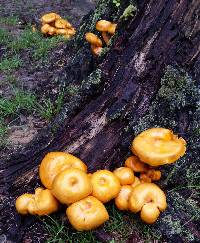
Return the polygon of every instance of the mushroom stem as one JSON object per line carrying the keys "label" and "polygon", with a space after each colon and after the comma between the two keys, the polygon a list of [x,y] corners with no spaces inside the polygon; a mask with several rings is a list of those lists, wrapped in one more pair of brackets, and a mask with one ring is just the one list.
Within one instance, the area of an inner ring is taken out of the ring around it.
{"label": "mushroom stem", "polygon": [[108,32],[102,32],[102,36],[104,41],[105,41],[106,45],[108,45],[110,40],[110,38],[107,33]]}

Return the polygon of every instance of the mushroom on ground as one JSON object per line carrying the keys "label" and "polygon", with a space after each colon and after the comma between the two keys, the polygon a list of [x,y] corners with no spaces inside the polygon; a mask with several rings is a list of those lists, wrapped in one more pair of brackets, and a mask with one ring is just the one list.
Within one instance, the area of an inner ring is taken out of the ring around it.
{"label": "mushroom on ground", "polygon": [[148,171],[148,167],[145,163],[141,162],[139,158],[136,156],[131,156],[127,158],[125,162],[125,166],[132,169],[135,172],[144,172]]}
{"label": "mushroom on ground", "polygon": [[67,28],[71,29],[72,27],[72,26],[67,20],[61,19],[57,19],[55,22],[55,27],[59,29],[63,29]]}
{"label": "mushroom on ground", "polygon": [[125,167],[121,167],[116,169],[112,172],[118,177],[119,181],[120,179],[120,184],[123,185],[128,185],[134,183],[135,178],[134,177],[134,172],[129,168]]}
{"label": "mushroom on ground", "polygon": [[103,223],[109,219],[109,216],[107,211],[105,207],[102,202],[99,201],[99,200],[92,196],[89,196],[79,201],[72,204],[67,208],[66,213],[69,220],[72,225],[76,230],[80,231],[87,230],[91,230],[96,228],[103,224]]}
{"label": "mushroom on ground", "polygon": [[99,55],[102,49],[102,46],[103,44],[100,38],[96,35],[92,33],[89,32],[85,34],[85,38],[87,41],[88,42],[91,44],[91,49],[94,55]]}
{"label": "mushroom on ground", "polygon": [[163,191],[156,185],[152,183],[142,183],[133,188],[133,189],[129,199],[129,210],[135,213],[141,211],[141,219],[145,222],[149,224],[151,224],[155,222],[159,216],[160,212],[164,211],[166,209],[167,205],[166,201],[166,197]]}
{"label": "mushroom on ground", "polygon": [[16,201],[16,208],[18,212],[19,213],[24,215],[29,213],[35,215],[47,215],[52,213],[58,210],[58,202],[55,198],[51,193],[51,191],[47,189],[38,188],[35,190],[35,194],[24,194],[18,197]]}
{"label": "mushroom on ground", "polygon": [[55,178],[52,185],[52,194],[62,203],[66,204],[70,204],[80,200],[88,196],[92,193],[92,187],[91,180],[85,172],[79,169],[73,168],[69,168],[59,173]]}
{"label": "mushroom on ground", "polygon": [[107,170],[99,170],[92,174],[91,179],[91,181],[93,189],[92,195],[101,201],[105,203],[109,201],[117,196],[121,188],[119,179],[111,172]]}
{"label": "mushroom on ground", "polygon": [[132,145],[132,152],[137,155],[140,159],[142,161],[152,166],[156,166],[173,163],[185,154],[186,150],[186,143],[184,139],[173,134],[171,130],[163,128],[151,128],[141,133],[133,140]]}
{"label": "mushroom on ground", "polygon": [[48,31],[48,35],[52,36],[56,34],[56,29],[57,28],[50,26]]}
{"label": "mushroom on ground", "polygon": [[43,15],[41,18],[41,20],[43,24],[48,24],[53,22],[56,21],[56,20],[61,18],[58,14],[54,13],[50,13]]}
{"label": "mushroom on ground", "polygon": [[48,24],[44,24],[41,28],[41,32],[46,35],[47,33],[48,35],[49,29],[51,26]]}
{"label": "mushroom on ground", "polygon": [[120,191],[116,198],[115,199],[115,203],[118,209],[121,210],[128,210],[129,208],[128,209],[129,202],[129,198],[133,189],[134,188],[130,185],[126,185],[122,186]]}
{"label": "mushroom on ground", "polygon": [[39,175],[42,183],[46,188],[51,189],[52,187],[52,183],[57,174],[58,174],[68,168],[76,168],[81,170],[85,172],[87,172],[87,166],[78,158],[68,153],[60,152],[50,152],[43,159],[39,168]]}

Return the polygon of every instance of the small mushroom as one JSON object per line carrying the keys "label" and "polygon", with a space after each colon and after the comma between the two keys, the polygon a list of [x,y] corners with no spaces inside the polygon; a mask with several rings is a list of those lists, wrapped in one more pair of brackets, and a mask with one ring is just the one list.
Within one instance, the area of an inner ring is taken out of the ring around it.
{"label": "small mushroom", "polygon": [[61,19],[57,19],[55,22],[55,27],[59,29],[63,29],[67,28],[71,29],[72,27],[72,26],[67,20]]}
{"label": "small mushroom", "polygon": [[86,33],[85,35],[85,38],[87,41],[88,42],[91,44],[91,49],[93,54],[95,55],[99,55],[102,49],[102,46],[103,44],[101,40],[98,36],[94,34],[89,32],[90,33]]}
{"label": "small mushroom", "polygon": [[80,200],[88,196],[92,193],[92,187],[91,180],[86,173],[79,169],[73,168],[69,168],[59,173],[55,178],[52,185],[52,193],[61,203],[66,204],[70,204]]}
{"label": "small mushroom", "polygon": [[129,209],[134,213],[141,211],[141,219],[145,222],[149,224],[151,224],[155,222],[159,216],[160,212],[164,211],[165,210],[167,206],[165,193],[156,185],[152,183],[142,183],[133,188],[133,189],[129,199]]}
{"label": "small mushroom", "polygon": [[68,153],[60,152],[50,152],[43,159],[39,168],[39,175],[42,183],[46,188],[51,189],[52,187],[52,183],[55,177],[61,172],[68,168],[76,168],[81,170],[85,172],[87,172],[87,166],[78,158]]}
{"label": "small mushroom", "polygon": [[115,24],[109,21],[105,20],[101,20],[97,22],[96,25],[96,29],[101,32],[107,32],[111,34],[112,35],[114,34],[116,30],[117,24]]}
{"label": "small mushroom", "polygon": [[[114,35],[114,34],[116,30],[117,24],[115,24],[109,21],[105,20],[101,20],[96,23],[96,29],[101,32],[102,32],[102,36],[106,44],[108,45],[110,40],[111,36]],[[109,32],[109,36],[108,34]]]}
{"label": "small mushroom", "polygon": [[93,189],[92,195],[101,201],[105,203],[109,201],[117,196],[121,188],[119,179],[111,172],[107,170],[99,170],[92,174],[91,181]]}
{"label": "small mushroom", "polygon": [[146,182],[156,181],[160,180],[161,176],[161,171],[153,169],[149,169],[146,173],[142,173],[140,176],[141,181]]}
{"label": "small mushroom", "polygon": [[35,194],[24,194],[18,197],[16,201],[16,209],[18,212],[19,213],[24,215],[29,213],[35,215],[47,215],[57,211],[58,209],[58,202],[51,193],[50,190],[46,189],[38,188],[35,190]]}
{"label": "small mushroom", "polygon": [[118,209],[121,210],[128,210],[128,208],[129,202],[128,204],[129,198],[133,189],[133,187],[129,185],[125,185],[123,186],[122,186],[120,191],[116,198],[115,199],[115,203]]}
{"label": "small mushroom", "polygon": [[51,26],[48,24],[44,24],[41,28],[41,32],[46,35],[46,33],[47,35]]}
{"label": "small mushroom", "polygon": [[134,172],[129,168],[125,167],[121,167],[119,168],[118,168],[112,172],[118,177],[119,181],[120,179],[120,184],[123,185],[128,185],[133,183],[135,179],[134,176]]}
{"label": "small mushroom", "polygon": [[103,224],[103,223],[109,219],[109,216],[107,211],[105,207],[102,202],[99,201],[99,200],[92,196],[89,196],[79,201],[72,204],[67,208],[66,213],[69,220],[72,225],[75,229],[79,231],[90,230],[94,229],[98,227]]}
{"label": "small mushroom", "polygon": [[56,20],[61,18],[58,14],[54,13],[50,13],[43,15],[41,18],[41,20],[43,24],[48,24],[53,22],[56,21]]}
{"label": "small mushroom", "polygon": [[140,176],[140,182],[143,183],[145,182],[150,183],[152,182],[152,180],[147,174],[143,173],[141,173]]}
{"label": "small mushroom", "polygon": [[136,156],[130,156],[130,157],[126,159],[125,164],[126,167],[130,168],[135,172],[144,172],[148,171],[148,167],[145,163],[141,162],[139,158]]}
{"label": "small mushroom", "polygon": [[171,130],[163,128],[151,128],[141,133],[133,140],[132,145],[132,152],[137,155],[140,159],[142,161],[152,166],[156,166],[173,163],[185,154],[186,150],[186,143],[184,139],[173,134]]}

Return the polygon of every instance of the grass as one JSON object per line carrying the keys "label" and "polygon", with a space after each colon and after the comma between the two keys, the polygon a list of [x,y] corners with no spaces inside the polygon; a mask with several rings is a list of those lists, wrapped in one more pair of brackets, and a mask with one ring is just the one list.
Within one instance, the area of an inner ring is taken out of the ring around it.
{"label": "grass", "polygon": [[0,24],[16,25],[17,25],[18,21],[19,23],[19,18],[16,16],[10,16],[6,17],[0,17]]}
{"label": "grass", "polygon": [[5,30],[0,28],[0,45],[4,45],[8,43],[9,43],[11,37],[8,31]]}
{"label": "grass", "polygon": [[10,72],[15,70],[22,66],[22,62],[19,56],[18,55],[14,55],[16,56],[13,56],[9,58],[6,57],[1,60],[0,65],[0,71],[7,73],[11,73]]}

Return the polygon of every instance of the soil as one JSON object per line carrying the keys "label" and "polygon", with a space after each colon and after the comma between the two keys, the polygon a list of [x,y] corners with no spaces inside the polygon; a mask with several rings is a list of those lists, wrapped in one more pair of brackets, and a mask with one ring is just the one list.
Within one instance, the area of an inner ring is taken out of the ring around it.
{"label": "soil", "polygon": [[[73,1],[69,0],[65,1],[61,0],[57,1],[50,0],[50,1],[39,0],[27,1],[10,1],[2,0],[0,5],[5,10],[0,12],[0,17],[6,17],[17,16],[19,19],[17,26],[6,24],[1,24],[0,28],[4,29],[8,31],[17,38],[21,34],[28,24],[35,25],[38,29],[40,25],[39,19],[42,15],[48,12],[55,12],[66,18],[77,28],[81,21],[82,17],[86,15],[89,11],[95,7],[95,1],[91,0],[77,0]],[[55,102],[55,98],[59,92],[60,86],[57,82],[62,73],[62,71],[68,60],[65,54],[66,43],[61,42],[56,48],[49,53],[48,61],[49,62],[42,66],[30,59],[26,52],[21,51],[20,56],[23,60],[23,67],[15,71],[12,75],[15,79],[15,86],[20,89],[36,94],[39,98],[39,100],[50,98],[53,103]],[[38,134],[39,130],[48,124],[48,121],[34,114],[30,115],[22,111],[15,119],[10,119],[7,124],[8,126],[8,133],[7,146],[0,150],[2,154],[17,147],[22,146],[32,141],[33,138]],[[13,86],[6,81],[7,75],[0,72],[0,97],[6,98],[12,96],[13,90]],[[0,45],[0,60],[4,53],[4,47]]]}

